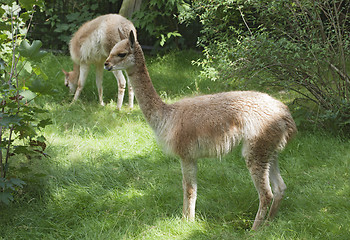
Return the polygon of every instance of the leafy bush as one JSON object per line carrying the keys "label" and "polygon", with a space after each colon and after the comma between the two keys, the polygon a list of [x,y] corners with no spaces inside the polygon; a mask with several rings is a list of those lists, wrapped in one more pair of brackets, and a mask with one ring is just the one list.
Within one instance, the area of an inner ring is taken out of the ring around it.
{"label": "leafy bush", "polygon": [[293,90],[309,101],[307,108],[314,113],[314,121],[322,122],[327,128],[350,130],[350,78],[348,74],[350,63],[348,59],[350,47],[350,3],[346,1],[335,0],[329,1],[298,1],[294,0],[274,1],[253,0],[249,1],[231,0],[222,1],[216,0],[194,1],[191,10],[186,12],[187,20],[198,16],[203,28],[199,44],[203,47],[206,58],[197,62],[204,70],[201,74],[214,80],[226,81],[237,86],[259,86]]}
{"label": "leafy bush", "polygon": [[[184,11],[190,8],[189,1],[181,0],[174,0],[170,1],[164,0],[152,0],[148,1],[143,1],[140,10],[134,13],[134,21],[135,27],[139,30],[141,30],[140,35],[140,39],[142,39],[143,44],[148,42],[146,38],[153,40],[156,39],[155,46],[159,45],[163,47],[167,43],[168,47],[182,47],[186,46],[184,38],[180,38],[182,34],[186,34],[186,29],[181,28],[179,20],[179,13]],[[191,28],[192,35],[196,36],[193,28]],[[143,31],[149,36],[145,37]]]}
{"label": "leafy bush", "polygon": [[23,155],[29,158],[38,157],[38,155],[47,155],[44,153],[46,146],[44,136],[39,134],[40,130],[50,123],[50,119],[40,119],[39,114],[46,112],[41,108],[31,104],[38,95],[51,93],[51,88],[40,79],[46,77],[39,68],[38,61],[45,56],[46,53],[40,50],[42,43],[39,41],[33,41],[31,45],[25,38],[29,27],[24,22],[28,20],[30,25],[34,13],[33,4],[42,4],[42,2],[33,0],[31,1],[26,1],[21,5],[27,10],[22,12],[23,9],[13,1],[9,1],[8,5],[2,5],[0,11],[3,20],[0,32],[1,53],[0,57],[1,61],[0,78],[0,202],[9,203],[13,198],[12,194],[22,187],[26,183],[17,177],[10,164],[12,159],[19,155]]}
{"label": "leafy bush", "polygon": [[45,6],[42,12],[37,12],[33,19],[34,25],[29,37],[32,39],[41,39],[45,47],[43,48],[67,52],[68,50],[68,44],[74,32],[85,22],[104,14],[113,13],[117,13],[123,0],[102,0],[96,1],[92,0],[80,1],[75,0],[65,1],[60,1],[57,0],[53,1],[45,1]]}
{"label": "leafy bush", "polygon": [[[41,39],[45,48],[61,52],[68,52],[68,43],[75,31],[85,22],[103,14],[114,13],[119,13],[123,0],[104,0],[96,1],[92,0],[82,1],[73,0],[69,1],[66,0],[62,1],[55,0],[53,1],[46,1],[42,12],[36,13],[33,19],[33,27],[29,34],[29,39]],[[179,24],[179,14],[190,7],[188,0],[175,0],[171,1],[159,0],[152,0],[150,1],[142,1],[141,9],[135,13],[132,20],[137,28],[139,38],[143,45],[152,45],[157,47],[166,45],[167,48],[178,47],[191,47],[195,46],[199,32],[199,26],[198,22],[194,22],[189,26]]]}

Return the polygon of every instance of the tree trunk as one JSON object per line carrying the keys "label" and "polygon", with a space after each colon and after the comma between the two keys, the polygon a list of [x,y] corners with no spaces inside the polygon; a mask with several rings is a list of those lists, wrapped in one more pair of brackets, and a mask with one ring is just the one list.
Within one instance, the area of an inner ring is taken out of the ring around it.
{"label": "tree trunk", "polygon": [[119,14],[125,17],[130,20],[132,20],[132,14],[140,9],[142,1],[143,0],[124,0],[120,9]]}

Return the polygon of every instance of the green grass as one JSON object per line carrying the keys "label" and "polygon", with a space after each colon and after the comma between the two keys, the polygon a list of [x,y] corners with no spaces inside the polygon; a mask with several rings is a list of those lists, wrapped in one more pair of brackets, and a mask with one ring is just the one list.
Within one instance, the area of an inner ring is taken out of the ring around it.
{"label": "green grass", "polygon": [[[258,197],[239,149],[220,160],[204,159],[199,162],[197,212],[197,220],[192,223],[181,221],[182,203],[181,170],[178,158],[166,156],[158,146],[152,133],[138,107],[131,111],[125,105],[120,112],[116,111],[116,83],[113,74],[105,73],[105,108],[98,105],[93,70],[78,103],[70,105],[71,97],[63,85],[63,76],[60,72],[61,67],[70,68],[71,63],[68,57],[49,57],[43,66],[59,93],[40,102],[48,111],[53,123],[44,130],[47,141],[49,158],[15,161],[15,164],[27,164],[32,170],[31,174],[15,173],[26,180],[27,186],[15,196],[15,201],[10,205],[0,205],[0,239],[270,239],[350,239],[350,141],[319,131],[301,131],[280,156],[280,164],[282,175],[288,187],[278,215],[274,221],[257,232],[249,231],[258,207]],[[191,60],[200,56],[194,52],[171,53],[163,57],[147,57],[151,77],[157,90],[165,100],[170,102],[181,97],[206,92],[214,92],[227,89],[218,82],[203,81],[196,85],[199,69],[190,65]]]}

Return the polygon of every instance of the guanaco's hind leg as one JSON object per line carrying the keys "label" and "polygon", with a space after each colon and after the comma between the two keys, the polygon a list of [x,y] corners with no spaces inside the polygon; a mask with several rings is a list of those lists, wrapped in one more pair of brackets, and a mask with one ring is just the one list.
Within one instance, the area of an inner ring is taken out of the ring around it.
{"label": "guanaco's hind leg", "polygon": [[256,215],[253,225],[252,230],[257,230],[258,228],[265,220],[269,206],[273,198],[273,194],[270,186],[269,175],[269,155],[263,147],[257,147],[250,143],[246,143],[243,147],[243,156],[245,157],[246,163],[255,186],[259,196],[259,208]]}
{"label": "guanaco's hind leg", "polygon": [[268,163],[263,163],[265,164],[261,164],[253,165],[253,166],[249,168],[254,184],[258,192],[259,196],[259,208],[254,221],[253,225],[252,230],[257,230],[258,228],[265,220],[266,215],[273,196],[269,183],[268,170]]}
{"label": "guanaco's hind leg", "polygon": [[183,159],[181,163],[182,168],[183,180],[183,218],[190,221],[193,221],[195,217],[195,207],[197,195],[197,182],[196,178],[197,172],[197,164],[196,160],[185,160]]}
{"label": "guanaco's hind leg", "polygon": [[268,217],[268,219],[272,220],[276,214],[278,210],[285,191],[286,190],[286,186],[281,176],[280,171],[278,166],[277,153],[271,158],[270,167],[270,172],[269,176],[273,191],[273,203],[272,203]]}
{"label": "guanaco's hind leg", "polygon": [[126,81],[123,74],[121,70],[116,70],[118,71],[113,71],[113,73],[115,76],[117,80],[118,84],[118,91],[117,108],[119,110],[121,110],[122,105],[125,91],[126,83]]}
{"label": "guanaco's hind leg", "polygon": [[78,85],[74,95],[73,102],[77,100],[79,97],[81,92],[84,87],[85,83],[89,70],[89,65],[85,64],[81,64],[80,67],[80,72],[79,76]]}

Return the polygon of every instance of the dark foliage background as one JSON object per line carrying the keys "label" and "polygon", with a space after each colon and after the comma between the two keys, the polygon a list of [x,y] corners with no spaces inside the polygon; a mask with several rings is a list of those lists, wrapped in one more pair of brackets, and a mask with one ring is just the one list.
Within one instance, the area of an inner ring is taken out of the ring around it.
{"label": "dark foliage background", "polygon": [[[73,33],[85,22],[104,14],[115,13],[119,13],[123,0],[100,0],[96,1],[92,0],[82,1],[73,0],[67,1],[51,0],[45,2],[45,7],[35,13],[32,26],[29,35],[29,39],[40,39],[43,43],[43,48],[64,53],[68,53],[68,44]],[[193,48],[196,46],[201,26],[196,20],[187,25],[179,23],[178,17],[179,13],[184,6],[190,6],[185,1],[181,0],[168,1],[162,0],[142,1],[141,11],[135,13],[132,21],[135,25],[138,31],[139,38],[142,44],[155,49],[155,50],[175,48]]]}
{"label": "dark foliage background", "polygon": [[84,1],[64,0],[61,1],[57,0],[52,0],[48,1],[45,1],[45,8],[35,13],[33,20],[33,25],[31,29],[29,37],[32,39],[41,39],[44,48],[57,51],[62,51],[67,52],[68,48],[68,43],[73,33],[85,22],[103,14],[114,13],[118,12],[122,4],[122,0],[88,0]]}

